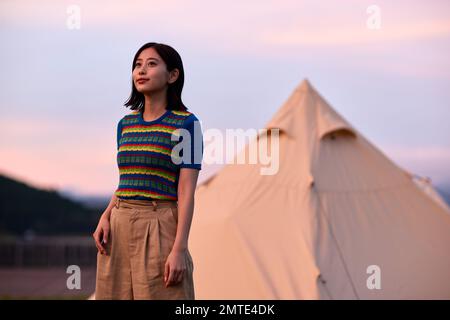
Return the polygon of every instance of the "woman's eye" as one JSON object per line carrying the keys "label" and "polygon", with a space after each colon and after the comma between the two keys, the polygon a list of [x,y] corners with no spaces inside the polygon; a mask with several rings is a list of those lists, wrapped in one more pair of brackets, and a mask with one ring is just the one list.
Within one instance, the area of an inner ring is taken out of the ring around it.
{"label": "woman's eye", "polygon": [[[152,62],[148,63],[148,65],[156,65],[156,63],[155,62]],[[136,63],[135,66],[136,67],[140,67],[141,64],[140,63]]]}

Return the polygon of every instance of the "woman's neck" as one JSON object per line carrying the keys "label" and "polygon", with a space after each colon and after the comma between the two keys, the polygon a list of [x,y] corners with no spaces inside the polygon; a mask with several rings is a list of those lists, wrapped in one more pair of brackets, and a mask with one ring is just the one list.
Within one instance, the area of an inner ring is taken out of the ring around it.
{"label": "woman's neck", "polygon": [[143,117],[145,121],[151,121],[158,118],[166,112],[167,100],[165,91],[163,96],[163,94],[152,94],[152,96],[145,95],[145,102],[143,114]]}

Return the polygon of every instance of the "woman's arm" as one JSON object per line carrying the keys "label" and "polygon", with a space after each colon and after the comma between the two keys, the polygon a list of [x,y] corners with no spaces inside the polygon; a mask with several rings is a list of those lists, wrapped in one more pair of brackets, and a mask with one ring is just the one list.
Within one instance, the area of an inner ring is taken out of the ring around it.
{"label": "woman's arm", "polygon": [[109,220],[111,213],[112,208],[115,206],[117,199],[117,197],[115,193],[114,192],[109,203],[107,207],[102,214],[100,218],[105,218]]}
{"label": "woman's arm", "polygon": [[194,211],[194,196],[198,178],[199,170],[188,168],[181,168],[180,171],[178,189],[177,196],[178,194],[178,220],[176,236],[172,250],[181,252],[187,249],[189,233]]}
{"label": "woman's arm", "polygon": [[93,237],[95,241],[96,246],[98,250],[102,255],[106,253],[106,249],[104,245],[107,243],[109,235],[110,225],[109,221],[110,219],[111,211],[114,206],[116,202],[117,197],[114,193],[107,207],[104,211],[100,218],[96,229],[93,234]]}
{"label": "woman's arm", "polygon": [[180,171],[178,189],[178,218],[176,235],[172,249],[166,261],[164,275],[164,280],[166,287],[180,282],[187,267],[185,256],[187,253],[188,238],[193,215],[194,205],[194,195],[199,173],[199,170],[190,168],[181,168]]}

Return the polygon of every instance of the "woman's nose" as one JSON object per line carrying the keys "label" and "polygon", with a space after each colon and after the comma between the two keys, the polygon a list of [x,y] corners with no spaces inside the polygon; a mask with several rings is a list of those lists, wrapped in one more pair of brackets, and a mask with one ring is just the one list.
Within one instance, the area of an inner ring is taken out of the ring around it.
{"label": "woman's nose", "polygon": [[146,67],[144,66],[142,66],[138,68],[138,73],[141,74],[145,74],[146,72]]}

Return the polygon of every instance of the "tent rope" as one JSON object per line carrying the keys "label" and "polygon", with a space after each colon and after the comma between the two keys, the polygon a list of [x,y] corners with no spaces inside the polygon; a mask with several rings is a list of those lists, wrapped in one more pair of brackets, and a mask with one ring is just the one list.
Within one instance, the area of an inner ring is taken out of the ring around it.
{"label": "tent rope", "polygon": [[318,196],[319,208],[320,214],[323,216],[326,221],[330,234],[334,241],[336,246],[339,257],[343,265],[345,273],[346,273],[350,283],[352,289],[354,294],[359,301],[361,299],[360,298],[357,292],[349,272],[347,265],[344,260],[342,251],[332,229],[332,226],[325,213],[324,207],[321,200],[320,194],[321,193],[316,190],[317,198]]}

